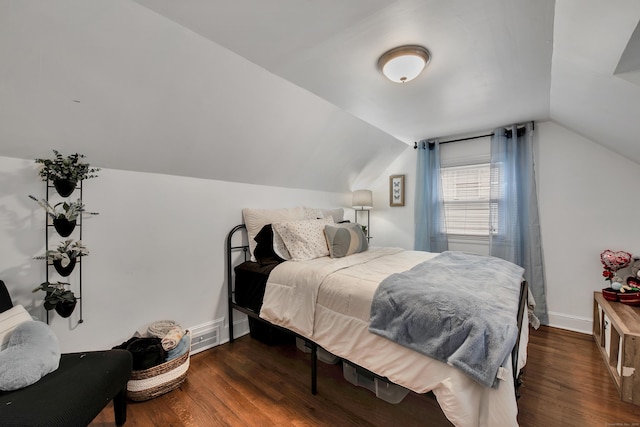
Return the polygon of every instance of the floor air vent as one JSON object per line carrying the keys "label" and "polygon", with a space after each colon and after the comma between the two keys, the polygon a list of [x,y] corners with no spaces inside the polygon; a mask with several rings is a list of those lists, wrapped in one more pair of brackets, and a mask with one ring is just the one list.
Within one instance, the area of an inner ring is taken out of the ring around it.
{"label": "floor air vent", "polygon": [[220,344],[221,328],[224,320],[217,320],[203,324],[190,328],[192,338],[191,341],[191,355],[216,346]]}

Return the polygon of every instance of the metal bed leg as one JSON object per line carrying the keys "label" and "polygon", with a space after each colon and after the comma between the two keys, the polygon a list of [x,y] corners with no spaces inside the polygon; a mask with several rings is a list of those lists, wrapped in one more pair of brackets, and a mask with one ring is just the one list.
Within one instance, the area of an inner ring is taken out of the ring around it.
{"label": "metal bed leg", "polygon": [[317,392],[317,344],[311,340],[311,371],[312,375],[311,380],[311,393],[316,396]]}
{"label": "metal bed leg", "polygon": [[229,302],[228,312],[229,324],[229,342],[232,343],[234,342],[233,321],[233,315],[232,313],[233,309],[231,306],[231,302]]}

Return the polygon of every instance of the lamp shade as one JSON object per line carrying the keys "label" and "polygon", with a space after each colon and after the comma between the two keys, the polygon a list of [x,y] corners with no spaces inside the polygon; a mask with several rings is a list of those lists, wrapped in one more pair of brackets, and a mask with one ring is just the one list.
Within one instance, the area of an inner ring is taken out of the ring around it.
{"label": "lamp shade", "polygon": [[398,47],[390,50],[382,55],[378,62],[378,66],[381,71],[389,80],[399,83],[406,83],[416,78],[423,70],[430,61],[430,55],[428,50],[422,46],[414,45],[407,45]]}
{"label": "lamp shade", "polygon": [[355,190],[352,195],[352,207],[355,209],[371,209],[373,205],[372,200],[372,190]]}

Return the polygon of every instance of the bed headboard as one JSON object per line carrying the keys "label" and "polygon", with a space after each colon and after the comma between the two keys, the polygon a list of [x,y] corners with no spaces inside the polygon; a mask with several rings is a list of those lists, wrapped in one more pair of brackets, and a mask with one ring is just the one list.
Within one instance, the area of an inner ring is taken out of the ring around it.
{"label": "bed headboard", "polygon": [[[228,233],[226,241],[226,257],[227,279],[228,303],[229,328],[230,334],[230,342],[233,342],[233,308],[234,304],[233,265],[233,254],[242,251],[245,262],[249,259],[249,246],[247,242],[247,234],[245,224],[241,224],[236,226]],[[240,240],[241,244],[234,244],[234,241],[236,241]],[[238,232],[241,238],[234,237]]]}
{"label": "bed headboard", "polygon": [[[228,296],[230,302],[232,301],[233,293],[233,253],[243,251],[244,261],[247,261],[249,257],[249,245],[246,243],[247,239],[246,227],[244,223],[236,226],[228,233],[226,241],[226,260],[227,274]],[[238,232],[241,238],[234,237]],[[234,244],[234,240],[236,243],[239,239],[241,244]]]}

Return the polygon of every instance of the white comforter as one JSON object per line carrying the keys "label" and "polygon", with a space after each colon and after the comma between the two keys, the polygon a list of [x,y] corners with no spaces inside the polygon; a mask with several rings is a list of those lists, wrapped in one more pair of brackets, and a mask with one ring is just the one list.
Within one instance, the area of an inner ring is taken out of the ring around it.
{"label": "white comforter", "polygon": [[[510,361],[505,368],[499,388],[484,387],[457,369],[368,332],[370,307],[374,292],[380,282],[390,274],[407,270],[438,254],[392,248],[372,248],[368,251],[337,259],[325,257],[301,262],[285,262],[277,266],[270,274],[260,315],[263,319],[292,330],[312,340],[333,354],[346,359],[417,393],[433,392],[447,418],[457,426],[517,426],[517,410]],[[523,325],[519,366],[524,365],[528,335],[527,323]]]}

